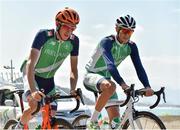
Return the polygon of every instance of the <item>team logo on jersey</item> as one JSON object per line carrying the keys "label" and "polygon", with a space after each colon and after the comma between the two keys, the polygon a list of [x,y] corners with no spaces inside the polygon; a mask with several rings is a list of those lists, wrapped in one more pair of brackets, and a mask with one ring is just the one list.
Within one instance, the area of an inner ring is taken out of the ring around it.
{"label": "team logo on jersey", "polygon": [[51,42],[50,44],[54,46],[56,43],[57,42]]}
{"label": "team logo on jersey", "polygon": [[47,35],[50,37],[51,36],[53,36],[53,31],[47,31]]}
{"label": "team logo on jersey", "polygon": [[69,49],[69,45],[67,44],[65,44],[65,49],[69,50],[67,49]]}
{"label": "team logo on jersey", "polygon": [[73,33],[70,37],[71,40],[74,40],[75,39],[75,35]]}

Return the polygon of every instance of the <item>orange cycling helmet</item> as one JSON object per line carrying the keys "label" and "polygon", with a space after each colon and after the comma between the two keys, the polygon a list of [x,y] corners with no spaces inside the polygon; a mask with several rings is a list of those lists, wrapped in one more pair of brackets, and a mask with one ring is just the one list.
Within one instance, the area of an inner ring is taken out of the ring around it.
{"label": "orange cycling helmet", "polygon": [[77,25],[79,23],[80,19],[78,13],[74,10],[70,8],[66,7],[66,8],[58,12],[55,18],[56,22],[56,26],[59,26],[61,22],[62,23],[70,24]]}

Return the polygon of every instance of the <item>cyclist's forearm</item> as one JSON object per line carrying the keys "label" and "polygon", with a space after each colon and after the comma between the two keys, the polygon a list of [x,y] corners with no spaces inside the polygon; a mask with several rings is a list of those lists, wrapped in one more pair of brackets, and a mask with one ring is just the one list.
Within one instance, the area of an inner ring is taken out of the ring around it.
{"label": "cyclist's forearm", "polygon": [[78,72],[75,73],[71,72],[70,78],[70,82],[71,90],[75,90],[76,88],[78,77]]}

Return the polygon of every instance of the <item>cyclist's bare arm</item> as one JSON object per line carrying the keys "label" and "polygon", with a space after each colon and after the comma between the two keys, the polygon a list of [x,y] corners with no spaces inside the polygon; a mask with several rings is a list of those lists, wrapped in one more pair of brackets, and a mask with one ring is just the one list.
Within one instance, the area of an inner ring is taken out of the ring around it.
{"label": "cyclist's bare arm", "polygon": [[71,55],[70,60],[71,64],[70,62],[71,66],[70,79],[71,92],[73,93],[74,89],[75,90],[78,78],[78,71],[77,67],[78,63],[78,56],[72,56]]}
{"label": "cyclist's bare arm", "polygon": [[27,72],[28,84],[29,82],[30,90],[31,92],[35,92],[36,90],[34,82],[35,80],[34,74],[35,66],[38,60],[40,53],[40,51],[38,49],[32,48],[30,52],[30,53],[27,63],[27,69],[26,67]]}
{"label": "cyclist's bare arm", "polygon": [[35,80],[35,76],[34,78],[35,71],[34,73],[36,63],[37,63],[40,53],[40,51],[38,49],[32,48],[30,52],[30,55],[27,62],[27,69],[26,67],[27,71],[27,76],[30,89],[30,90],[32,94],[31,94],[33,98],[39,101],[40,99],[41,101],[41,97],[40,95],[44,96],[44,94],[39,91],[36,90],[35,83],[34,84]]}

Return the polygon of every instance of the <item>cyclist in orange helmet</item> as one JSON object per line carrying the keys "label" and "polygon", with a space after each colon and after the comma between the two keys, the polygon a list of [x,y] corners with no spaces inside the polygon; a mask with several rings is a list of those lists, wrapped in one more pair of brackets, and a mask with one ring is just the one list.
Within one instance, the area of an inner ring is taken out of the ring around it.
{"label": "cyclist in orange helmet", "polygon": [[[57,13],[55,19],[56,29],[48,29],[50,30],[44,29],[39,31],[36,35],[33,42],[27,62],[20,68],[23,70],[25,83],[27,82],[28,86],[28,90],[25,92],[25,96],[29,104],[29,108],[24,111],[18,123],[15,128],[19,129],[23,128],[23,125],[28,123],[29,120],[34,116],[31,114],[37,111],[37,107],[38,101],[40,101],[42,96],[55,94],[55,89],[54,76],[56,72],[66,58],[70,53],[70,71],[71,69],[70,76],[70,87],[71,85],[70,93],[75,95],[75,90],[77,82],[78,76],[78,69],[77,69],[79,49],[79,39],[73,32],[76,28],[76,27],[80,20],[78,13],[74,10],[70,8],[65,8]],[[57,104],[55,101],[52,105],[52,116],[55,116],[55,112],[57,109]],[[44,90],[43,94],[40,90],[42,89]]]}

